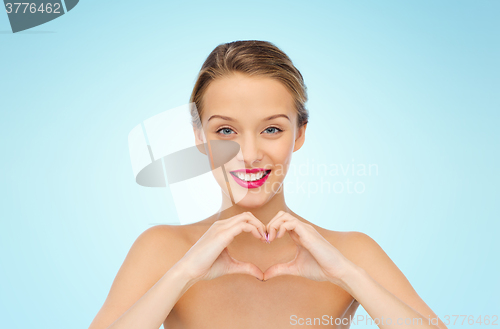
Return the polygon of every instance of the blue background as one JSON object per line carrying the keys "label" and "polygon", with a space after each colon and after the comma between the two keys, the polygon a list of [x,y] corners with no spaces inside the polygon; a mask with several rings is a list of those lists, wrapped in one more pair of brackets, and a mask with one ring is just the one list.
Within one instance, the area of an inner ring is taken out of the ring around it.
{"label": "blue background", "polygon": [[[378,164],[378,175],[328,177],[332,181],[363,181],[364,193],[287,193],[288,206],[306,219],[331,230],[365,232],[376,240],[405,274],[421,297],[441,317],[454,314],[481,316],[499,314],[499,213],[498,134],[500,99],[500,2],[492,0],[466,1],[357,1],[196,2],[81,1],[69,14],[28,31],[12,34],[6,13],[0,15],[0,197],[0,321],[3,328],[87,328],[104,301],[115,276],[134,240],[147,228],[162,223],[179,223],[169,189],[145,188],[134,183],[126,139],[131,128],[155,114],[187,103],[198,71],[207,55],[218,44],[236,40],[257,39],[271,41],[287,53],[303,74],[308,88],[310,117],[305,146],[293,156],[295,166],[314,160],[315,164]],[[320,176],[300,176],[300,180],[319,181]],[[356,314],[367,314],[361,307]]]}

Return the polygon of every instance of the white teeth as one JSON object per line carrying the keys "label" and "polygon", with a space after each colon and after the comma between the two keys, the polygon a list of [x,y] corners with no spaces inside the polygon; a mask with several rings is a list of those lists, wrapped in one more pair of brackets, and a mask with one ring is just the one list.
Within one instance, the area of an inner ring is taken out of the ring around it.
{"label": "white teeth", "polygon": [[236,176],[242,180],[247,181],[255,181],[261,179],[266,173],[265,171],[261,171],[257,173],[247,174],[240,172],[235,172]]}

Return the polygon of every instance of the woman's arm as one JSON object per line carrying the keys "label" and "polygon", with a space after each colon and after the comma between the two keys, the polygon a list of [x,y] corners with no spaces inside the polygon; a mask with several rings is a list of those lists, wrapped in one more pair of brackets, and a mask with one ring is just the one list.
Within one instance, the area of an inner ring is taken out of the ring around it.
{"label": "woman's arm", "polygon": [[[330,237],[325,238],[312,226],[301,221],[288,213],[281,211],[268,223],[269,241],[282,237],[287,231],[297,246],[297,254],[295,259],[287,263],[273,265],[264,272],[264,280],[285,274],[301,276],[317,281],[329,281],[341,287],[352,295],[365,309],[378,327],[382,329],[393,328],[417,328],[448,329],[441,320],[435,320],[437,317],[418,295],[403,274],[375,241],[365,234],[358,232],[349,232],[344,235],[344,242],[337,243]],[[340,249],[335,248],[336,244]],[[429,318],[434,321],[429,322]]]}
{"label": "woman's arm", "polygon": [[166,318],[177,301],[194,282],[185,275],[181,266],[175,262],[183,256],[184,249],[179,248],[182,244],[178,228],[174,226],[163,225],[149,228],[138,237],[132,246],[114,280],[109,293],[104,304],[90,325],[89,329],[122,328],[133,328],[158,329]]}
{"label": "woman's arm", "polygon": [[[361,304],[372,319],[377,319],[384,322],[379,324],[379,328],[434,328],[447,329],[445,325],[418,295],[408,280],[377,243],[367,235],[359,232],[349,232],[348,242],[345,247],[349,252],[352,261],[346,267],[344,273],[340,278],[340,286],[355,298],[357,302]],[[387,324],[391,318],[392,325]]]}
{"label": "woman's arm", "polygon": [[237,261],[228,254],[227,247],[235,236],[243,232],[251,233],[255,237],[265,243],[265,226],[250,213],[246,212],[227,219],[216,221],[194,245],[189,246],[189,242],[182,238],[182,227],[164,225],[151,228],[145,231],[134,243],[116,277],[104,304],[88,329],[127,329],[131,328],[158,329],[167,317],[181,296],[195,283],[202,280],[211,280],[226,274],[250,274],[262,281],[263,274],[259,268],[253,264]]}
{"label": "woman's arm", "polygon": [[134,328],[149,329],[158,329],[165,320],[178,300],[194,283],[194,281],[188,281],[185,271],[174,266],[145,294],[130,308],[126,312],[110,325],[107,329],[130,329]]}

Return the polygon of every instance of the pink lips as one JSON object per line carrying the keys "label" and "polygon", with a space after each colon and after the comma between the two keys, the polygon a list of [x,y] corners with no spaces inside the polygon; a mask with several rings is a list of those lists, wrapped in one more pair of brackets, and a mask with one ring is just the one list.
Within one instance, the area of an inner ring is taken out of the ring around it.
{"label": "pink lips", "polygon": [[[265,182],[269,176],[270,170],[262,168],[254,168],[252,169],[242,169],[231,171],[231,175],[236,182],[241,186],[247,188],[256,188],[262,186]],[[248,174],[260,172],[266,172],[266,173],[261,179],[254,181],[248,182],[237,177],[235,173],[237,173],[238,172],[242,172]]]}

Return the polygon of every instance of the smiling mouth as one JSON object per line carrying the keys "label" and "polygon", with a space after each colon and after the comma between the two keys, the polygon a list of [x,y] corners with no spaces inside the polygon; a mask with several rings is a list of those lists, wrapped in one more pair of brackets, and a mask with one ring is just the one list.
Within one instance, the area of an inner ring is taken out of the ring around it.
{"label": "smiling mouth", "polygon": [[255,173],[247,173],[240,171],[231,171],[230,173],[237,178],[244,181],[248,182],[252,182],[257,181],[268,175],[271,171],[272,170],[262,170],[264,171],[259,171]]}
{"label": "smiling mouth", "polygon": [[271,170],[257,169],[245,169],[241,170],[231,171],[230,172],[233,178],[240,186],[247,188],[256,188],[264,184],[270,174]]}

